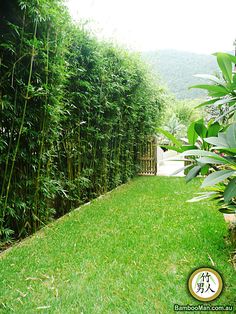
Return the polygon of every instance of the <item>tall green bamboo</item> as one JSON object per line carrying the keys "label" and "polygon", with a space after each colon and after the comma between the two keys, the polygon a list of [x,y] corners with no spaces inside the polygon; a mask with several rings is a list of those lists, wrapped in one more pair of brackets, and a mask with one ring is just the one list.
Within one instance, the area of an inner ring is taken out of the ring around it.
{"label": "tall green bamboo", "polygon": [[26,236],[42,226],[73,208],[125,182],[137,174],[138,159],[137,148],[154,130],[161,108],[162,99],[158,88],[152,83],[145,67],[138,57],[108,43],[101,43],[82,27],[73,24],[61,0],[13,0],[3,7],[11,11],[3,13],[4,31],[1,35],[0,50],[0,99],[1,103],[0,130],[0,183],[1,197],[0,230],[2,242],[10,240],[11,236],[17,238]]}
{"label": "tall green bamboo", "polygon": [[33,66],[34,58],[36,53],[35,48],[36,35],[37,31],[37,26],[38,22],[36,18],[35,22],[33,38],[33,43],[31,53],[30,63],[28,80],[26,88],[26,93],[24,97],[25,99],[22,117],[19,131],[18,135],[15,149],[13,154],[12,163],[10,170],[10,172],[6,190],[6,194],[4,202],[3,213],[4,218],[8,199],[8,198],[11,182],[15,163],[19,147],[20,140],[25,120],[26,111],[29,98],[29,94],[31,82]]}

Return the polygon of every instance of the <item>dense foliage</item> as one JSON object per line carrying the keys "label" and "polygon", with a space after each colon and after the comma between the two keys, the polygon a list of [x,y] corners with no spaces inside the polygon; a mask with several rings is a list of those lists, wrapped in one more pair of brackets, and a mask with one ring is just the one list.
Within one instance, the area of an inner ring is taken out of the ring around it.
{"label": "dense foliage", "polygon": [[236,124],[235,120],[236,100],[236,74],[233,70],[236,63],[236,57],[226,53],[216,53],[217,60],[221,73],[221,77],[216,77],[212,75],[200,75],[213,83],[193,86],[192,87],[207,90],[210,99],[199,106],[210,106],[217,110],[218,116],[214,122],[215,127],[216,126],[214,134],[210,134],[205,133],[205,127],[202,126],[203,141],[204,145],[196,150],[190,150],[184,153],[185,156],[191,156],[193,160],[191,167],[193,172],[191,179],[197,175],[202,168],[207,166],[209,169],[208,175],[202,183],[202,187],[206,187],[210,190],[202,193],[191,201],[196,201],[207,198],[216,199],[220,211],[227,214],[236,214]]}
{"label": "dense foliage", "polygon": [[[178,139],[184,138],[188,127],[191,122],[201,119],[203,116],[203,112],[202,108],[195,109],[198,100],[180,100],[176,99],[171,95],[167,95],[166,103],[168,104],[165,110],[165,115],[163,119],[163,129],[173,135]],[[169,142],[164,134],[159,134],[159,144],[166,144]],[[158,125],[158,129],[160,128]],[[205,117],[205,111],[204,114]]]}
{"label": "dense foliage", "polygon": [[159,130],[163,133],[170,139],[175,146],[168,147],[182,153],[182,155],[188,158],[188,165],[185,167],[188,168],[187,181],[191,180],[199,174],[207,175],[201,186],[208,189],[190,201],[197,201],[208,198],[216,200],[220,211],[227,214],[236,214],[236,124],[235,120],[236,100],[236,74],[233,70],[236,63],[236,57],[226,53],[216,53],[217,60],[221,73],[220,77],[205,74],[198,76],[211,82],[194,86],[192,87],[206,90],[209,96],[209,100],[199,105],[201,107],[211,106],[218,116],[207,123],[202,120],[195,121],[189,126],[187,134],[188,141],[185,145],[171,134],[165,130]]}
{"label": "dense foliage", "polygon": [[2,242],[7,241],[12,237],[21,237],[31,233],[44,224],[73,207],[113,188],[126,181],[137,173],[139,146],[153,131],[157,118],[161,116],[162,102],[161,96],[162,91],[153,84],[145,67],[137,57],[109,44],[100,43],[80,27],[72,23],[66,9],[60,0],[14,0],[0,3],[0,71],[0,194],[0,233]]}

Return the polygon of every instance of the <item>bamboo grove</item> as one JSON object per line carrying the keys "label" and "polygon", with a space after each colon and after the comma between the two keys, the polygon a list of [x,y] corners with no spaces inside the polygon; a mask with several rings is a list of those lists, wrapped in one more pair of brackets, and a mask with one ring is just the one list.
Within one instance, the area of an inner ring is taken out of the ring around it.
{"label": "bamboo grove", "polygon": [[25,237],[52,220],[62,215],[69,210],[125,182],[138,172],[138,155],[139,147],[153,131],[156,124],[162,113],[162,90],[152,82],[147,70],[138,57],[109,43],[100,42],[81,27],[73,23],[62,1],[58,0],[13,0],[0,2],[0,221],[0,232],[2,245],[12,238]]}

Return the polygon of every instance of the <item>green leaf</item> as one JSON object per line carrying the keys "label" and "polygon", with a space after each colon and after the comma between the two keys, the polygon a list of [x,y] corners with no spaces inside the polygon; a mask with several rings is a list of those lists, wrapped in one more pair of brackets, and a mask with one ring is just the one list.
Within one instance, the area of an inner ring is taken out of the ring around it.
{"label": "green leaf", "polygon": [[220,182],[221,182],[231,176],[236,174],[236,171],[228,170],[219,170],[221,171],[216,171],[207,176],[207,177],[203,182],[201,186],[202,187],[212,186]]}
{"label": "green leaf", "polygon": [[224,192],[224,199],[227,204],[233,197],[236,197],[236,178],[235,178],[231,180],[227,186]]}
{"label": "green leaf", "polygon": [[207,133],[207,129],[205,125],[204,126],[204,122],[202,118],[201,120],[198,120],[195,124],[194,128],[197,134],[203,139],[206,137]]}
{"label": "green leaf", "polygon": [[226,95],[228,92],[228,91],[225,87],[217,85],[193,85],[195,86],[191,86],[190,89],[193,88],[204,89],[209,91],[210,92],[216,92],[220,94],[222,94],[222,96]]}
{"label": "green leaf", "polygon": [[234,102],[236,102],[236,98],[225,98],[217,100],[214,104],[217,106],[218,106],[231,103]]}
{"label": "green leaf", "polygon": [[213,158],[207,157],[202,157],[196,160],[198,161],[198,162],[206,164],[228,164],[228,161],[222,157],[222,160],[217,160]]}
{"label": "green leaf", "polygon": [[161,128],[158,128],[159,133],[160,132],[168,138],[171,142],[179,147],[182,145],[181,141],[180,141],[173,135],[169,132]]}
{"label": "green leaf", "polygon": [[203,193],[197,193],[200,194],[200,195],[193,198],[189,200],[186,201],[188,202],[197,202],[202,200],[211,198],[214,195],[218,193],[216,192],[201,192]]}
{"label": "green leaf", "polygon": [[224,207],[218,210],[221,212],[227,214],[236,214],[236,206],[232,206],[228,207]]}
{"label": "green leaf", "polygon": [[215,137],[208,137],[204,139],[206,142],[215,146],[224,147],[229,147],[226,141],[223,140],[223,138]]}
{"label": "green leaf", "polygon": [[194,145],[182,145],[181,149],[182,151],[183,152],[189,150],[197,149],[198,148]]}
{"label": "green leaf", "polygon": [[230,148],[220,147],[216,147],[214,148],[222,152],[222,153],[226,152],[224,153],[231,153],[235,155],[236,153],[236,148]]}
{"label": "green leaf", "polygon": [[196,77],[209,80],[214,82],[215,83],[219,84],[220,86],[222,83],[222,81],[218,78],[216,76],[205,74],[197,74],[193,76]]}
{"label": "green leaf", "polygon": [[207,157],[211,157],[215,159],[220,160],[223,158],[221,157],[217,154],[209,151],[201,150],[193,149],[195,150],[189,150],[182,153],[181,154],[180,156],[190,156]]}
{"label": "green leaf", "polygon": [[201,166],[194,166],[188,173],[185,178],[186,180],[186,182],[188,182],[192,180],[193,178],[197,176],[201,169]]}
{"label": "green leaf", "polygon": [[236,148],[236,123],[234,123],[230,125],[226,132],[226,137],[228,145],[228,147],[232,148]]}
{"label": "green leaf", "polygon": [[236,56],[235,56],[231,54],[225,53],[229,58],[230,59],[232,63],[236,64]]}
{"label": "green leaf", "polygon": [[198,137],[198,135],[196,131],[195,130],[195,122],[192,122],[188,128],[187,133],[188,140],[190,145],[194,145]]}
{"label": "green leaf", "polygon": [[171,172],[171,176],[174,176],[183,171],[189,168],[190,166],[191,168],[191,165],[187,165],[187,166],[182,167],[178,169],[172,173]]}
{"label": "green leaf", "polygon": [[207,101],[200,104],[193,108],[199,108],[203,106],[207,106],[208,105],[213,104],[217,101],[221,99],[218,97],[217,98],[213,98],[213,99]]}
{"label": "green leaf", "polygon": [[216,53],[217,59],[218,64],[222,72],[224,78],[227,82],[231,83],[232,81],[232,63],[231,59],[228,54],[224,53]]}
{"label": "green leaf", "polygon": [[220,124],[217,122],[214,123],[208,126],[207,137],[216,137],[218,134],[221,128]]}
{"label": "green leaf", "polygon": [[206,165],[202,166],[201,171],[201,175],[205,176],[206,174],[207,176],[210,166],[208,164],[204,164]]}

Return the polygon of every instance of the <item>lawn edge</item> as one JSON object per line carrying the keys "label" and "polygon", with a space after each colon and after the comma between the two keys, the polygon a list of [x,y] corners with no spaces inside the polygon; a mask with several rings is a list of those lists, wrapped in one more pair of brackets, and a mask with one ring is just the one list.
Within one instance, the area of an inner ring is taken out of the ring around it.
{"label": "lawn edge", "polygon": [[20,240],[14,241],[12,245],[11,245],[6,249],[0,252],[0,260],[4,258],[12,249],[22,246],[27,242],[35,237],[40,236],[41,236],[44,231],[52,227],[52,225],[56,224],[70,216],[75,212],[79,212],[82,208],[92,204],[92,203],[102,199],[108,195],[128,184],[136,177],[134,177],[128,181],[103,194],[102,194],[88,202],[85,203],[73,209],[62,216],[52,221],[41,228],[34,233]]}

